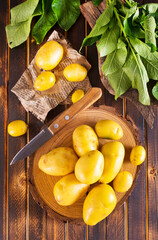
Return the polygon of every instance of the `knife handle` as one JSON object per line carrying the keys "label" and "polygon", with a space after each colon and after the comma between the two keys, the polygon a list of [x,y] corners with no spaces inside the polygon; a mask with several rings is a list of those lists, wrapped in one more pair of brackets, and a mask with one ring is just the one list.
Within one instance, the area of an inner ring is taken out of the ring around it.
{"label": "knife handle", "polygon": [[54,134],[62,128],[75,116],[80,112],[86,109],[92,105],[94,103],[100,98],[102,94],[102,90],[99,88],[91,88],[85,95],[82,99],[72,105],[66,110],[59,115],[51,124],[48,128],[52,133],[53,134]]}

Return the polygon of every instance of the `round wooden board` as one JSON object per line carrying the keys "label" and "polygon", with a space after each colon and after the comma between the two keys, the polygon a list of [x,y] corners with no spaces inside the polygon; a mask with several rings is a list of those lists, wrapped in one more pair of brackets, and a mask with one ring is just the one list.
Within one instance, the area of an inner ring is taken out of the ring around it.
{"label": "round wooden board", "polygon": [[[30,161],[30,189],[33,196],[36,202],[48,211],[50,214],[63,220],[67,220],[74,221],[78,223],[82,223],[82,210],[83,204],[85,197],[79,200],[74,204],[70,206],[65,207],[61,206],[55,201],[53,193],[53,188],[55,184],[61,177],[50,176],[42,172],[38,167],[38,162],[41,156],[47,153],[53,149],[57,147],[63,146],[67,146],[72,147],[72,133],[76,127],[82,124],[86,124],[92,127],[94,127],[97,121],[104,119],[109,119],[118,122],[121,126],[123,130],[124,134],[120,141],[124,144],[125,148],[125,158],[122,166],[121,171],[126,170],[130,172],[133,176],[134,181],[132,187],[128,192],[124,193],[116,193],[117,198],[118,202],[116,208],[120,207],[131,192],[135,185],[136,179],[138,175],[140,167],[137,167],[131,164],[129,160],[130,151],[136,144],[136,139],[134,135],[134,129],[132,130],[127,121],[118,116],[112,111],[108,111],[106,107],[104,108],[92,108],[84,111],[80,113],[74,118],[60,131],[55,134],[51,139],[38,149]],[[99,139],[100,144],[99,149],[105,143],[110,140],[103,139]]]}

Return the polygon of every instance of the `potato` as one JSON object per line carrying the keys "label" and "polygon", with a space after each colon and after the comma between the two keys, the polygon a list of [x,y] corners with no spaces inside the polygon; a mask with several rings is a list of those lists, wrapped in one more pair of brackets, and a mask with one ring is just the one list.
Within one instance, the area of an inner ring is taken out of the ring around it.
{"label": "potato", "polygon": [[24,121],[20,120],[16,120],[11,122],[8,124],[8,134],[14,137],[17,137],[23,135],[27,132],[27,127],[28,127],[26,123]]}
{"label": "potato", "polygon": [[115,191],[120,192],[124,192],[128,191],[131,187],[133,182],[133,177],[131,173],[127,171],[121,171],[123,172],[119,172],[113,182],[113,187]]}
{"label": "potato", "polygon": [[63,206],[67,206],[72,204],[76,202],[79,199],[83,197],[86,193],[90,185],[82,183],[78,181],[73,173],[66,176],[65,176],[56,183],[53,191],[55,199],[57,202],[59,204]]}
{"label": "potato", "polygon": [[111,186],[110,186],[106,184],[100,184],[92,189],[87,196],[84,202],[83,209],[83,219],[85,223],[92,226],[95,225],[109,215],[114,209],[116,205],[117,201],[115,193]]}
{"label": "potato", "polygon": [[98,146],[99,145],[97,136],[93,129],[90,126],[86,125],[80,125],[74,130],[73,135],[73,147],[78,156],[82,156],[86,153],[92,150],[97,150]]}
{"label": "potato", "polygon": [[100,178],[103,172],[104,166],[104,158],[102,153],[97,150],[93,150],[83,155],[77,162],[75,168],[75,175],[78,180],[83,183],[92,184],[98,181]]}
{"label": "potato", "polygon": [[43,69],[46,70],[50,70],[55,68],[59,63],[63,57],[64,51],[63,47],[57,42],[53,40],[45,43],[38,51],[35,58],[35,62],[38,67]]}
{"label": "potato", "polygon": [[138,165],[142,164],[145,160],[146,154],[146,152],[143,146],[137,146],[133,147],[133,148],[130,154],[130,160],[133,165]]}
{"label": "potato", "polygon": [[49,89],[53,87],[55,83],[56,79],[54,74],[53,73],[49,71],[44,71],[46,72],[41,72],[43,73],[39,74],[34,83],[34,86],[36,90],[40,91],[44,91]]}
{"label": "potato", "polygon": [[81,65],[77,63],[73,63],[69,65],[64,69],[63,74],[68,81],[75,82],[82,81],[86,78],[87,74],[87,69]]}
{"label": "potato", "polygon": [[115,140],[119,140],[123,135],[123,131],[121,127],[117,122],[110,120],[101,120],[97,122],[95,126],[95,130],[98,136],[98,137],[103,138],[105,138]]}
{"label": "potato", "polygon": [[124,147],[122,143],[117,141],[116,142],[112,141],[112,142],[105,143],[101,149],[101,151],[104,157],[104,168],[103,173],[100,179],[101,182],[104,183],[108,183],[112,181],[116,176],[120,170],[123,163],[125,152],[125,151]]}
{"label": "potato", "polygon": [[58,147],[60,148],[56,148],[46,154],[42,155],[38,163],[39,168],[44,172],[49,175],[58,176],[62,176],[70,173],[74,171],[75,165],[78,159],[72,148],[67,147]]}
{"label": "potato", "polygon": [[72,95],[71,99],[73,103],[75,103],[79,101],[84,95],[84,91],[81,89],[79,89],[75,91]]}

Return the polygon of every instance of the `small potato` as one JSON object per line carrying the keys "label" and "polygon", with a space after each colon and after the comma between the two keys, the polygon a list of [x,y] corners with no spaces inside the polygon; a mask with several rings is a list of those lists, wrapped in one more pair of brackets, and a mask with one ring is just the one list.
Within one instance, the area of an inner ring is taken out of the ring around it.
{"label": "small potato", "polygon": [[53,40],[47,42],[39,49],[35,58],[35,62],[38,67],[43,69],[46,70],[50,70],[55,68],[59,63],[63,57],[64,51],[63,47],[57,42]]}
{"label": "small potato", "polygon": [[20,120],[15,120],[8,124],[8,134],[14,137],[17,137],[23,135],[27,132],[27,125],[24,121]]}
{"label": "small potato", "polygon": [[131,173],[127,171],[122,171],[121,173],[120,171],[114,180],[113,183],[113,187],[115,191],[120,192],[125,192],[129,190],[132,185],[133,181],[133,177]]}
{"label": "small potato", "polygon": [[93,150],[80,157],[76,164],[75,169],[75,175],[78,180],[83,183],[90,184],[92,184],[98,181],[100,178],[103,172],[104,166],[104,159],[103,155],[100,151],[96,150]]}
{"label": "small potato", "polygon": [[80,125],[74,130],[73,135],[73,147],[78,156],[82,156],[86,153],[93,150],[97,150],[99,144],[97,136],[93,129],[93,128],[89,127],[91,126],[85,125]]}
{"label": "small potato", "polygon": [[116,176],[120,170],[123,163],[125,153],[125,149],[122,143],[117,141],[113,141],[111,142],[105,143],[101,149],[101,151],[104,157],[104,168],[103,173],[100,179],[101,182],[104,183],[110,183]]}
{"label": "small potato", "polygon": [[119,140],[123,135],[123,131],[121,127],[117,122],[110,120],[101,120],[97,122],[95,126],[95,130],[98,136],[98,137],[103,138],[105,138],[115,140]]}
{"label": "small potato", "polygon": [[79,101],[84,95],[84,91],[81,89],[79,89],[75,91],[72,95],[71,99],[73,103],[75,103]]}
{"label": "small potato", "polygon": [[53,73],[49,71],[44,71],[46,72],[43,72],[39,75],[38,76],[35,81],[34,84],[35,89],[39,91],[44,91],[49,89],[53,87],[55,83],[56,79],[54,74]]}
{"label": "small potato", "polygon": [[133,165],[139,165],[145,161],[146,153],[146,152],[143,146],[137,146],[133,147],[133,148],[130,154],[130,160]]}
{"label": "small potato", "polygon": [[69,65],[64,69],[63,74],[68,81],[75,82],[82,81],[86,78],[87,74],[87,69],[81,65],[77,63],[74,63]]}
{"label": "small potato", "polygon": [[90,185],[82,183],[78,181],[73,173],[66,176],[65,176],[56,183],[53,191],[55,199],[59,205],[66,206],[71,205],[81,198],[85,195]]}
{"label": "small potato", "polygon": [[75,165],[78,159],[72,148],[66,147],[58,147],[60,148],[56,148],[46,154],[42,156],[41,157],[38,163],[39,168],[44,172],[49,175],[58,176],[62,176],[70,173],[74,171]]}

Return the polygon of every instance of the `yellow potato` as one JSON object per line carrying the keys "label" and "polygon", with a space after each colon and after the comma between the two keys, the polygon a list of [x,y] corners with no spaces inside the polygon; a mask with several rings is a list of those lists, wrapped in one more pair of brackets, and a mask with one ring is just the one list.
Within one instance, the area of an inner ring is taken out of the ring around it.
{"label": "yellow potato", "polygon": [[110,120],[101,120],[97,122],[95,126],[95,130],[98,136],[98,137],[103,138],[111,139],[115,140],[119,140],[123,135],[123,131],[121,127],[117,122]]}
{"label": "yellow potato", "polygon": [[56,148],[46,154],[42,156],[41,157],[38,163],[39,168],[44,172],[49,175],[58,176],[62,176],[70,173],[74,171],[75,165],[78,159],[72,148],[66,147],[58,147],[60,148]]}
{"label": "yellow potato", "polygon": [[57,42],[53,40],[47,42],[39,49],[35,58],[35,62],[38,67],[43,69],[46,70],[50,70],[55,68],[59,63],[63,57],[64,51],[63,47]]}
{"label": "yellow potato", "polygon": [[114,209],[116,205],[117,201],[117,199],[114,191],[111,186],[110,186],[106,184],[100,184],[92,189],[89,193],[84,202],[83,209],[83,219],[85,223],[92,226],[95,225],[109,215]]}
{"label": "yellow potato", "polygon": [[125,192],[129,190],[132,185],[133,181],[133,178],[131,173],[127,171],[123,171],[119,173],[118,174],[114,180],[113,183],[113,187],[115,191],[120,192]]}
{"label": "yellow potato", "polygon": [[76,164],[75,169],[75,175],[78,180],[83,183],[92,184],[98,181],[100,178],[103,172],[104,166],[104,158],[102,153],[97,150],[94,150],[87,153],[80,158],[79,159]]}
{"label": "yellow potato", "polygon": [[79,89],[75,91],[72,95],[71,99],[73,103],[75,103],[79,101],[84,95],[84,91],[81,89]]}
{"label": "yellow potato", "polygon": [[143,146],[135,146],[132,150],[130,155],[130,159],[131,163],[135,165],[139,165],[145,161],[146,153],[146,152]]}
{"label": "yellow potato", "polygon": [[69,65],[64,69],[63,74],[68,81],[75,82],[82,81],[86,78],[87,74],[87,69],[81,65],[77,63],[73,63]]}
{"label": "yellow potato", "polygon": [[101,150],[102,153],[104,157],[104,168],[103,173],[100,180],[103,183],[108,183],[112,181],[116,176],[120,170],[121,167],[124,159],[125,151],[124,147],[122,143],[117,141],[116,142],[112,141],[113,142],[109,142],[105,144],[104,144]]}
{"label": "yellow potato", "polygon": [[93,129],[90,126],[86,125],[80,125],[74,130],[73,135],[73,147],[78,156],[82,156],[86,153],[92,150],[97,150],[98,146],[99,145],[97,136]]}
{"label": "yellow potato", "polygon": [[44,71],[46,72],[41,72],[43,73],[39,74],[34,83],[34,86],[36,90],[40,91],[44,91],[49,89],[53,87],[55,83],[56,79],[54,74],[53,73],[49,71]]}
{"label": "yellow potato", "polygon": [[17,137],[23,135],[27,132],[27,127],[28,127],[26,123],[24,121],[20,120],[15,120],[8,124],[8,134],[14,137]]}
{"label": "yellow potato", "polygon": [[78,181],[73,173],[66,176],[65,176],[56,183],[53,190],[55,199],[59,205],[66,206],[73,204],[74,203],[85,195],[90,185],[82,183]]}

